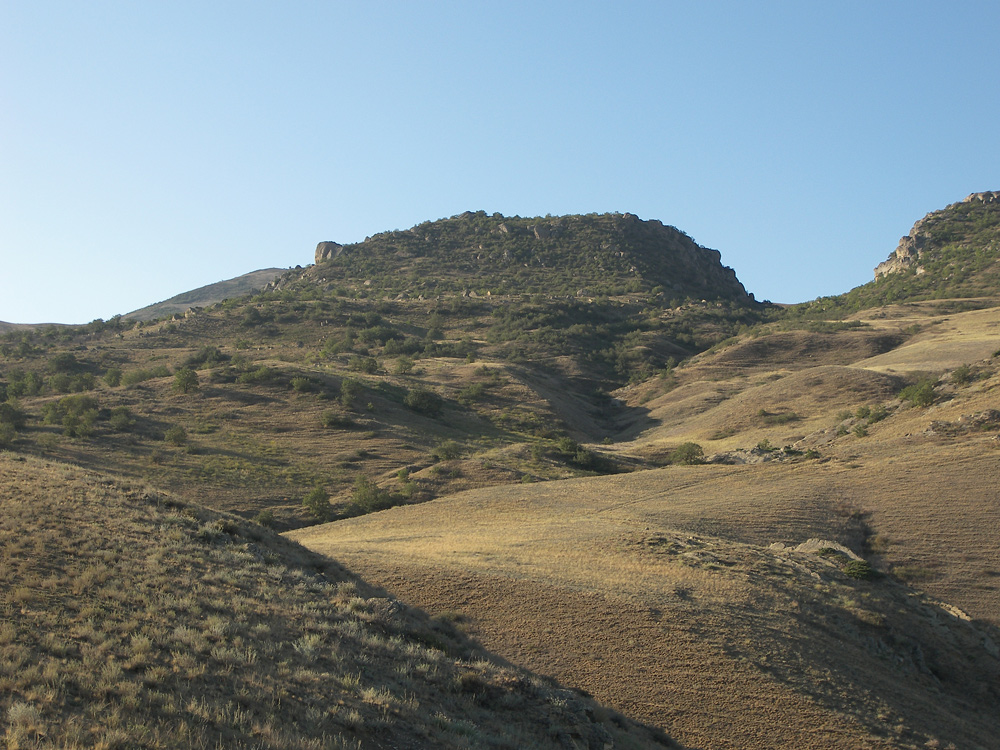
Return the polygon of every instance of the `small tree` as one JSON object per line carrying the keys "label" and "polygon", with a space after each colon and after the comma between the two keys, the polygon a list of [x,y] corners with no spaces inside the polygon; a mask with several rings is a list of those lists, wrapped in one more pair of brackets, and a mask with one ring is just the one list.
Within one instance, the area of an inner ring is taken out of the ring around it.
{"label": "small tree", "polygon": [[693,465],[702,463],[704,459],[704,453],[703,449],[699,444],[692,442],[686,442],[677,447],[670,455],[669,459],[671,463]]}
{"label": "small tree", "polygon": [[928,378],[923,379],[912,385],[908,386],[900,391],[899,396],[901,400],[909,401],[914,407],[925,407],[931,405],[934,401],[935,397],[935,393],[934,389],[935,381]]}
{"label": "small tree", "polygon": [[191,369],[186,367],[180,369],[175,373],[174,380],[173,389],[178,392],[186,394],[199,390],[199,379],[197,373]]}
{"label": "small tree", "polygon": [[443,398],[436,393],[426,388],[416,388],[408,392],[404,400],[405,405],[411,409],[418,412],[432,417],[438,415],[441,411],[443,407]]}
{"label": "small tree", "polygon": [[318,485],[306,495],[303,500],[303,505],[318,521],[325,522],[330,520],[332,513],[332,508],[329,501],[329,495],[323,487]]}
{"label": "small tree", "polygon": [[359,513],[368,513],[387,508],[392,505],[389,493],[381,488],[371,479],[363,475],[358,475],[355,481],[351,504]]}
{"label": "small tree", "polygon": [[184,445],[187,441],[187,434],[185,430],[182,426],[176,425],[167,430],[164,437],[164,440],[176,446]]}

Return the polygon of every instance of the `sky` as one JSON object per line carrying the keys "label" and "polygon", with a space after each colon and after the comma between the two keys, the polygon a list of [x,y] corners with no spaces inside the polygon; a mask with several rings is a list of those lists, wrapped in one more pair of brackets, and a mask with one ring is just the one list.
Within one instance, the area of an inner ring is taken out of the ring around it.
{"label": "sky", "polygon": [[475,210],[523,216],[627,212],[677,227],[721,255],[756,298],[797,303],[862,285],[921,216],[980,191],[1000,189],[1000,2],[984,1],[698,2],[568,2],[256,0],[0,0],[0,321],[82,323],[133,310],[195,288],[262,268],[311,264],[318,241],[356,242],[376,233]]}

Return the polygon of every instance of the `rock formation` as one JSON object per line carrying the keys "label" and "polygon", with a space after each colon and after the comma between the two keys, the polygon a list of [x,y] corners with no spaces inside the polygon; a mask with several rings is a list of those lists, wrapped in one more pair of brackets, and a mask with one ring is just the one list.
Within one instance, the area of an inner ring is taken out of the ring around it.
{"label": "rock formation", "polygon": [[330,241],[324,241],[317,244],[315,255],[315,263],[319,263],[330,260],[339,256],[343,249],[343,245]]}
{"label": "rock formation", "polygon": [[949,205],[945,209],[929,213],[914,224],[909,234],[901,238],[896,250],[883,262],[874,269],[874,275],[877,279],[889,274],[907,270],[915,266],[918,275],[923,273],[923,268],[918,264],[925,249],[927,240],[927,231],[936,223],[946,219],[946,211],[962,203],[972,203],[977,202],[985,204],[1000,203],[1000,191],[988,191],[971,194],[959,203]]}

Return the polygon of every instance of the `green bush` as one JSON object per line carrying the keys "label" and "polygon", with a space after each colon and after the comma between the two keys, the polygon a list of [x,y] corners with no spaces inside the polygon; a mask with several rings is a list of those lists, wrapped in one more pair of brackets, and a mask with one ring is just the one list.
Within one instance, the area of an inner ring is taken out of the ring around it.
{"label": "green bush", "polygon": [[441,411],[444,403],[442,397],[430,390],[425,388],[416,388],[409,391],[405,397],[404,402],[407,407],[413,410],[428,416],[437,416]]}
{"label": "green bush", "polygon": [[26,414],[14,403],[9,401],[4,403],[0,403],[0,424],[8,425],[13,429],[17,430],[23,428],[26,422]]}
{"label": "green bush", "polygon": [[173,386],[173,390],[182,393],[187,394],[198,390],[199,386],[199,381],[197,373],[188,367],[180,368],[175,374]]}
{"label": "green bush", "polygon": [[302,376],[298,376],[291,379],[291,388],[297,392],[309,392],[315,390],[315,384],[310,378]]}
{"label": "green bush", "polygon": [[436,461],[453,460],[459,458],[463,452],[463,447],[457,442],[453,440],[445,440],[436,445],[431,451],[431,455]]}
{"label": "green bush", "polygon": [[48,424],[62,425],[64,434],[71,437],[88,437],[92,434],[98,415],[98,402],[92,396],[72,395],[63,398],[56,402],[50,402],[43,407],[43,421]]}
{"label": "green bush", "polygon": [[329,501],[329,495],[322,486],[317,486],[303,498],[303,506],[318,520],[322,522],[329,521],[332,515],[332,508]]}
{"label": "green bush", "polygon": [[184,445],[187,441],[187,434],[185,429],[182,426],[176,425],[167,430],[164,436],[164,440],[176,446]]}
{"label": "green bush", "polygon": [[354,371],[369,374],[377,374],[381,368],[377,360],[373,357],[352,356],[349,362],[349,368]]}
{"label": "green bush", "polygon": [[414,369],[414,361],[411,357],[405,356],[401,356],[396,360],[395,369],[395,373],[401,375],[409,374]]}
{"label": "green bush", "polygon": [[915,407],[925,407],[931,405],[935,399],[935,393],[934,388],[936,381],[929,378],[925,378],[912,385],[905,387],[899,392],[898,396],[901,400],[910,402]]}
{"label": "green bush", "polygon": [[967,364],[962,364],[951,373],[951,382],[956,385],[964,385],[968,383],[972,380],[972,372],[971,367]]}
{"label": "green bush", "polygon": [[128,407],[122,406],[113,408],[109,420],[109,424],[112,429],[117,432],[127,432],[134,426],[135,420],[132,416],[131,412]]}
{"label": "green bush", "polygon": [[16,430],[12,424],[4,422],[0,422],[0,449],[7,449],[12,446],[16,439]]}
{"label": "green bush", "polygon": [[875,575],[875,571],[867,561],[863,560],[851,560],[843,568],[845,574],[850,577],[859,580],[867,580],[872,579]]}
{"label": "green bush", "polygon": [[321,418],[321,422],[324,427],[331,428],[348,429],[356,426],[355,422],[350,416],[330,410],[323,412]]}
{"label": "green bush", "polygon": [[358,381],[351,379],[345,379],[341,382],[340,389],[340,401],[343,406],[347,408],[353,408],[362,393],[362,386]]}
{"label": "green bush", "polygon": [[188,357],[184,363],[185,367],[194,369],[209,368],[214,367],[230,359],[228,355],[223,354],[217,347],[211,346],[205,346],[196,353]]}
{"label": "green bush", "polygon": [[109,369],[105,372],[104,379],[105,383],[110,387],[118,387],[121,383],[123,374],[121,368],[114,367]]}
{"label": "green bush", "polygon": [[692,465],[704,463],[704,452],[702,446],[693,442],[685,442],[679,446],[669,455],[668,460],[673,464],[681,464]]}
{"label": "green bush", "polygon": [[376,511],[391,507],[392,501],[390,494],[386,490],[380,489],[373,480],[363,475],[358,475],[355,481],[351,502],[352,510],[362,514]]}

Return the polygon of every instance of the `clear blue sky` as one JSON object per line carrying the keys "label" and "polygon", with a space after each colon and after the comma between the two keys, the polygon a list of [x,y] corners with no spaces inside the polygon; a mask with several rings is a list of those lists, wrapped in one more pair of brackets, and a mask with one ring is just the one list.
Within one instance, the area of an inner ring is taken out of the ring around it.
{"label": "clear blue sky", "polygon": [[357,242],[368,235],[470,210],[522,215],[626,211],[674,225],[721,254],[756,297],[789,303],[841,292],[865,282],[919,217],[976,191],[1000,189],[1000,3],[996,2],[535,2],[391,2],[164,0],[0,0],[0,321],[80,323],[129,311],[190,289],[264,267],[310,264],[317,241]]}

